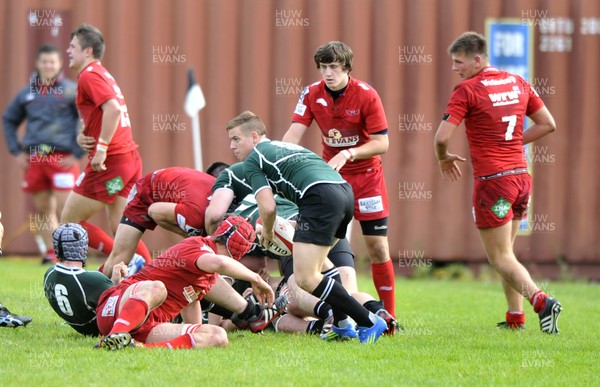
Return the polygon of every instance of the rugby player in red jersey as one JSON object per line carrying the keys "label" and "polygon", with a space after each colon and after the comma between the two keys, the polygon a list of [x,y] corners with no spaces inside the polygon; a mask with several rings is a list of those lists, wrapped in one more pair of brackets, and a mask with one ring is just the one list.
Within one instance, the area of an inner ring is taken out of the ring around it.
{"label": "rugby player in red jersey", "polygon": [[[96,27],[83,23],[71,35],[71,41],[68,49],[70,68],[79,73],[76,100],[77,108],[84,125],[84,129],[77,139],[79,145],[89,153],[90,162],[79,177],[73,190],[67,199],[61,218],[61,223],[81,223],[88,231],[91,246],[108,254],[112,249],[112,239],[98,227],[86,222],[89,218],[105,207],[111,228],[114,235],[126,203],[126,199],[135,182],[141,178],[142,162],[132,135],[131,126],[124,97],[114,78],[100,63],[104,53],[105,45],[103,35]],[[149,260],[151,255],[141,241],[137,252]]]}
{"label": "rugby player in red jersey", "polygon": [[[233,216],[222,221],[212,237],[189,237],[166,251],[147,265],[138,273],[124,280],[117,286],[107,289],[100,297],[96,311],[98,327],[101,333],[107,335],[95,346],[111,350],[134,346],[136,342],[145,343],[144,347],[195,348],[226,346],[228,342],[225,330],[218,326],[201,324],[200,306],[199,302],[215,285],[220,274],[250,282],[257,298],[261,304],[273,305],[274,297],[273,289],[260,277],[237,261],[251,249],[256,236],[253,227],[241,217]],[[239,301],[240,318],[252,314],[255,304],[248,302],[232,290],[233,294]],[[169,323],[181,312],[184,320],[184,324]],[[270,318],[276,319],[286,305],[282,305]],[[265,321],[267,326],[271,321]]]}
{"label": "rugby player in red jersey", "polygon": [[[435,136],[435,151],[443,177],[455,181],[462,175],[457,162],[465,162],[464,158],[448,152],[449,141],[456,127],[464,120],[474,173],[473,213],[489,262],[503,278],[503,287],[508,305],[507,320],[497,325],[512,329],[524,329],[523,296],[527,297],[540,319],[541,331],[549,333],[558,333],[557,321],[562,307],[560,303],[539,289],[524,266],[517,259],[513,250],[514,241],[522,218],[526,217],[531,187],[531,177],[528,172],[523,146],[556,130],[554,119],[531,85],[520,77],[490,66],[487,54],[487,42],[483,36],[474,32],[466,32],[454,41],[448,49],[453,61],[452,69],[464,80],[454,88],[443,119]],[[524,132],[523,126],[526,115],[535,123]]]}
{"label": "rugby player in red jersey", "polygon": [[394,270],[390,256],[387,236],[389,209],[386,189],[380,155],[388,150],[388,125],[382,103],[375,89],[366,83],[351,77],[353,53],[350,47],[343,42],[335,41],[319,47],[315,54],[314,59],[323,79],[305,88],[301,95],[293,116],[293,121],[282,141],[298,144],[312,121],[316,121],[321,131],[323,150],[323,157],[352,187],[355,199],[354,217],[359,221],[372,264],[372,271],[375,288],[386,309],[395,317]]}
{"label": "rugby player in red jersey", "polygon": [[[107,275],[111,273],[114,265],[120,262],[127,264],[131,261],[137,245],[146,229],[153,230],[158,225],[167,230],[184,237],[193,236],[207,236],[204,225],[205,210],[208,206],[215,177],[203,172],[189,168],[179,167],[171,167],[157,170],[146,175],[136,183],[130,192],[122,217],[115,236],[113,249],[102,268],[103,272]],[[130,267],[129,274],[133,274]]]}

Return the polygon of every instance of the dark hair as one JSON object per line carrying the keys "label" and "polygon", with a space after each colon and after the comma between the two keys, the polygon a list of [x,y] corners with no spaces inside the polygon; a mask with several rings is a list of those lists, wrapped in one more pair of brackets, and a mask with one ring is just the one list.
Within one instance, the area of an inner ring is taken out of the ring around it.
{"label": "dark hair", "polygon": [[217,176],[225,169],[229,167],[229,164],[222,162],[218,161],[213,163],[206,169],[206,173],[215,177],[219,177]]}
{"label": "dark hair", "polygon": [[99,60],[102,59],[105,49],[105,45],[103,36],[100,30],[94,26],[84,23],[75,29],[71,34],[71,40],[74,36],[78,36],[77,37],[82,49],[90,47],[92,48],[94,58]]}
{"label": "dark hair", "polygon": [[344,69],[350,71],[352,70],[353,53],[350,47],[346,44],[340,41],[332,41],[318,48],[314,56],[314,60],[318,70],[321,63],[332,63],[337,62],[341,63]]}
{"label": "dark hair", "polygon": [[39,58],[41,54],[54,53],[59,54],[59,58],[60,56],[60,50],[55,45],[49,44],[44,44],[38,49],[37,54],[37,58]]}
{"label": "dark hair", "polygon": [[226,130],[228,131],[234,128],[239,126],[246,135],[250,135],[254,130],[259,136],[266,135],[266,129],[264,124],[260,118],[254,113],[250,111],[245,111],[233,119],[229,121],[226,125]]}
{"label": "dark hair", "polygon": [[473,55],[481,55],[487,57],[487,42],[484,36],[476,32],[470,31],[464,33],[453,42],[448,48],[448,53],[452,55],[452,54],[463,53],[470,56]]}

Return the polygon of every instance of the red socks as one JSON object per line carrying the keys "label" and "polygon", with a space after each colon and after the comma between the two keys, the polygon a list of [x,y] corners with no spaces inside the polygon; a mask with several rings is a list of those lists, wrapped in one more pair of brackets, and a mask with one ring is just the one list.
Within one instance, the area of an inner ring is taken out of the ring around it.
{"label": "red socks", "polygon": [[512,312],[508,311],[507,313],[506,311],[506,323],[512,328],[517,328],[520,326],[525,324],[525,316],[524,312]]}
{"label": "red socks", "polygon": [[142,324],[146,318],[149,308],[148,304],[143,300],[138,298],[130,297],[123,306],[109,334],[124,332],[129,332]]}
{"label": "red socks", "polygon": [[372,269],[373,281],[380,299],[383,303],[386,310],[395,317],[395,292],[394,273],[393,264],[391,260],[384,263],[372,263],[371,267]]}
{"label": "red socks", "polygon": [[195,347],[195,343],[193,339],[192,334],[188,333],[168,341],[159,342],[147,344],[143,344],[145,348],[160,348],[181,349],[190,349]]}
{"label": "red socks", "polygon": [[89,247],[97,250],[107,255],[108,255],[112,252],[114,243],[113,239],[100,228],[86,221],[83,221],[79,223],[86,229],[88,233],[89,243]]}
{"label": "red socks", "polygon": [[541,290],[536,291],[529,300],[534,309],[535,313],[539,313],[545,308],[546,304],[546,299],[548,296]]}

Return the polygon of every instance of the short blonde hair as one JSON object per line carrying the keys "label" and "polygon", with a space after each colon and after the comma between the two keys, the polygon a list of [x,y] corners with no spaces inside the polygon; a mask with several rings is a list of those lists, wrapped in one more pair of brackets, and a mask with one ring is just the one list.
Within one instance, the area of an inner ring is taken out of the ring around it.
{"label": "short blonde hair", "polygon": [[239,115],[231,120],[226,124],[226,130],[228,131],[236,127],[241,127],[241,129],[245,134],[249,134],[254,131],[261,136],[266,134],[266,129],[264,124],[262,120],[254,113],[250,111],[245,111]]}

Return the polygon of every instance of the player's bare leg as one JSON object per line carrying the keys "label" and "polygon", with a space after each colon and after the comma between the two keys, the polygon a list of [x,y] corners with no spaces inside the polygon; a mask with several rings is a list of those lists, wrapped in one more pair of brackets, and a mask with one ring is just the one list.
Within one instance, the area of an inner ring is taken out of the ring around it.
{"label": "player's bare leg", "polygon": [[340,266],[338,268],[342,284],[347,291],[351,294],[358,292],[356,272],[354,268],[349,266]]}
{"label": "player's bare leg", "polygon": [[389,252],[389,245],[387,236],[375,235],[364,235],[364,238],[370,259],[372,264],[373,278],[379,298],[383,301],[386,308],[391,314],[395,316],[395,282],[393,266]]}
{"label": "player's bare leg", "polygon": [[225,347],[228,345],[228,341],[226,332],[223,328],[213,325],[180,324],[164,323],[158,325],[152,329],[146,340],[145,347],[152,348],[156,347],[179,348],[194,348]]}
{"label": "player's bare leg", "polygon": [[52,233],[58,227],[57,206],[56,199],[51,190],[44,191],[33,193],[31,196],[37,214],[34,217],[34,228],[37,234],[41,236],[48,249],[44,258],[44,262],[55,262],[56,258],[53,248]]}
{"label": "player's bare leg", "polygon": [[117,196],[114,202],[106,205],[106,211],[109,222],[113,235],[115,235],[125,208],[126,207],[127,199],[121,196]]}
{"label": "player's bare leg", "polygon": [[102,270],[104,274],[110,277],[113,268],[117,263],[122,262],[126,264],[129,264],[136,250],[138,243],[141,239],[143,233],[138,229],[129,225],[121,223],[118,227],[114,242],[113,249],[109,256],[105,262]]}
{"label": "player's bare leg", "polygon": [[61,216],[60,223],[77,223],[88,220],[90,218],[104,207],[105,203],[84,196],[74,192],[70,192],[68,196],[63,210]]}
{"label": "player's bare leg", "polygon": [[241,314],[245,310],[249,302],[236,292],[222,276],[218,276],[216,282],[210,290],[205,296],[204,299],[219,305],[230,311]]}
{"label": "player's bare leg", "polygon": [[[503,277],[502,280],[502,286],[507,302],[507,307],[506,320],[497,324],[498,326],[507,328],[518,329],[523,329],[525,322],[525,316],[523,308],[523,295],[522,290],[518,291],[511,286]],[[512,220],[511,240],[514,252],[514,244],[521,220]]]}
{"label": "player's bare leg", "polygon": [[489,260],[492,265],[511,286],[517,292],[521,291],[522,296],[526,296],[540,318],[542,332],[553,333],[558,333],[557,320],[562,307],[558,301],[549,297],[542,291],[538,288],[525,268],[516,258],[513,251],[512,231],[514,227],[512,221],[496,228],[479,229],[482,240]]}
{"label": "player's bare leg", "polygon": [[513,224],[510,222],[504,225],[493,228],[479,229],[480,235],[490,263],[515,291],[524,290],[523,295],[529,298],[539,290],[533,281],[525,268],[516,258],[513,251],[513,246],[511,236]]}
{"label": "player's bare leg", "polygon": [[157,202],[159,203],[153,203],[148,209],[148,215],[161,227],[167,230],[187,238],[188,234],[180,228],[175,217],[175,209],[177,204],[175,203]]}

